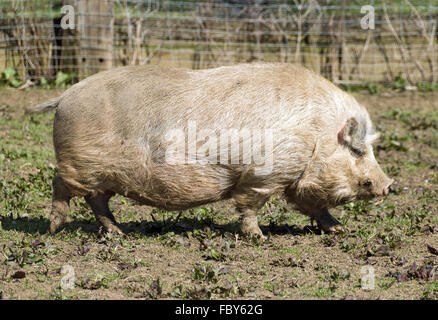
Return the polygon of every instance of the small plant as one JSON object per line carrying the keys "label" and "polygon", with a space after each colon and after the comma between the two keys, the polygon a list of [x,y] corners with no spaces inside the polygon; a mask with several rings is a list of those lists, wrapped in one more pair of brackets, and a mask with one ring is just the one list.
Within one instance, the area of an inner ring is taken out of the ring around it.
{"label": "small plant", "polygon": [[276,283],[270,283],[266,282],[264,285],[265,289],[266,289],[272,292],[275,296],[279,296],[284,297],[288,296],[288,292],[286,290],[286,286],[282,284]]}
{"label": "small plant", "polygon": [[381,92],[384,88],[383,86],[378,84],[372,83],[368,83],[367,86],[367,88],[370,94],[377,94]]}
{"label": "small plant", "polygon": [[86,242],[84,239],[82,239],[80,244],[74,252],[75,255],[84,256],[89,252],[91,248],[91,244],[87,243]]}
{"label": "small plant", "polygon": [[432,281],[431,283],[426,286],[423,292],[421,299],[424,300],[438,300],[438,281]]}
{"label": "small plant", "polygon": [[304,269],[305,267],[305,262],[308,260],[304,258],[300,259],[295,258],[297,257],[289,257],[287,258],[282,258],[274,260],[274,261],[270,264],[274,266],[287,267],[298,267]]}
{"label": "small plant", "polygon": [[21,241],[11,242],[7,245],[3,245],[2,252],[4,259],[5,264],[11,263],[15,263],[19,266],[22,267],[26,265],[39,264],[45,263],[47,255],[51,253],[53,249],[50,245],[46,244],[40,240],[36,240],[29,242],[28,240],[22,239]]}
{"label": "small plant", "polygon": [[161,297],[163,292],[163,288],[159,278],[156,278],[158,279],[152,281],[149,287],[149,290],[146,291],[147,294],[150,299],[157,299]]}
{"label": "small plant", "polygon": [[214,292],[218,294],[222,298],[232,298],[238,296],[244,296],[247,290],[247,289],[242,287],[237,284],[233,284],[229,283],[223,286],[217,286],[214,290]]}
{"label": "small plant", "polygon": [[109,284],[118,278],[118,275],[105,275],[101,273],[98,273],[92,276],[88,276],[81,280],[77,281],[77,283],[76,283],[80,288],[88,290],[95,290],[105,288],[105,289],[109,287]]}
{"label": "small plant", "polygon": [[307,295],[321,298],[325,297],[329,297],[333,295],[333,294],[337,288],[335,285],[331,285],[327,287],[319,286],[315,289],[311,290],[311,291],[306,293]]}
{"label": "small plant", "polygon": [[320,276],[319,278],[324,281],[328,281],[331,283],[335,283],[349,279],[350,279],[350,272],[346,271],[339,271],[336,267],[328,265],[319,265],[314,269],[317,271],[322,271],[324,272],[324,276]]}
{"label": "small plant", "polygon": [[140,259],[134,258],[133,261],[121,261],[117,266],[119,270],[124,271],[131,271],[141,266],[144,266],[148,264],[146,263]]}
{"label": "small plant", "polygon": [[21,86],[23,82],[19,80],[17,72],[14,68],[6,68],[1,74],[1,83],[5,84],[10,86],[17,87]]}
{"label": "small plant", "polygon": [[416,85],[419,91],[424,92],[438,91],[438,83],[424,82],[418,82]]}
{"label": "small plant", "polygon": [[198,281],[200,281],[210,283],[216,283],[218,282],[219,270],[217,269],[213,269],[211,265],[209,264],[197,264],[192,271],[192,276],[193,280]]}
{"label": "small plant", "polygon": [[384,290],[386,290],[390,288],[396,281],[394,278],[390,278],[390,279],[383,280],[379,283],[379,287],[383,289]]}
{"label": "small plant", "polygon": [[158,241],[159,241],[163,244],[169,247],[180,247],[181,243],[179,242],[177,237],[174,232],[169,232],[165,234],[157,237]]}
{"label": "small plant", "polygon": [[170,294],[170,296],[175,298],[182,299],[190,299],[197,300],[206,299],[210,299],[213,292],[205,287],[197,287],[195,286],[191,288],[184,288],[181,284],[177,285],[176,285]]}
{"label": "small plant", "polygon": [[357,250],[358,248],[357,244],[352,241],[352,240],[347,239],[343,240],[345,241],[339,242],[339,247],[342,251],[347,252],[351,252]]}
{"label": "small plant", "polygon": [[184,294],[183,297],[187,299],[199,300],[204,299],[210,299],[212,294],[211,290],[208,289],[204,287],[198,288],[199,287],[194,287],[190,289],[186,289]]}
{"label": "small plant", "polygon": [[404,146],[403,142],[407,141],[410,138],[406,136],[401,136],[396,132],[382,132],[381,138],[381,142],[376,146],[376,150],[393,150],[407,152],[408,148]]}
{"label": "small plant", "polygon": [[325,234],[321,235],[320,241],[323,245],[327,247],[331,247],[335,246],[338,241],[336,235],[328,234]]}
{"label": "small plant", "polygon": [[57,74],[55,81],[55,87],[60,88],[64,88],[68,85],[71,85],[73,80],[75,76],[75,73],[64,73],[61,71],[60,70]]}
{"label": "small plant", "polygon": [[42,88],[46,89],[50,89],[51,87],[50,83],[48,81],[45,77],[41,77],[39,82],[39,86]]}
{"label": "small plant", "polygon": [[195,215],[196,219],[201,225],[204,225],[208,226],[213,224],[214,223],[213,216],[214,218],[214,213],[212,209],[210,208],[200,208],[195,211]]}
{"label": "small plant", "polygon": [[226,255],[221,251],[211,247],[208,247],[203,257],[203,258],[207,260],[224,261],[226,260]]}
{"label": "small plant", "polygon": [[398,108],[394,109],[384,113],[384,117],[388,119],[396,120],[401,122],[408,126],[412,130],[420,130],[418,129],[425,130],[431,128],[438,129],[438,114],[435,110],[426,112],[412,111],[403,110]]}
{"label": "small plant", "polygon": [[413,280],[434,281],[438,281],[438,267],[433,263],[426,261],[422,265],[418,266],[416,262],[414,262],[410,265],[405,268],[404,272],[391,272],[387,275],[394,277],[398,282],[403,282]]}
{"label": "small plant", "polygon": [[399,73],[398,77],[397,75],[396,77],[393,84],[393,88],[396,89],[404,91],[409,84],[407,80],[403,78],[402,73]]}
{"label": "small plant", "polygon": [[105,246],[97,253],[96,258],[102,261],[118,261],[120,258],[120,256],[118,252],[118,246],[113,247],[111,246]]}
{"label": "small plant", "polygon": [[371,209],[371,202],[367,200],[363,200],[365,201],[361,201],[351,202],[344,205],[344,209],[347,210],[349,215],[356,215],[354,216],[360,215],[364,215],[368,214]]}

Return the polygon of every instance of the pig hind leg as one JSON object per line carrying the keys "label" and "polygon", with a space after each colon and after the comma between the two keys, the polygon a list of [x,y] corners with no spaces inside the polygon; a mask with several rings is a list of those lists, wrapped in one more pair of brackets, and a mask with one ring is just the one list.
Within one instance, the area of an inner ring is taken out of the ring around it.
{"label": "pig hind leg", "polygon": [[249,235],[262,236],[260,237],[265,238],[258,224],[257,219],[257,213],[258,209],[252,208],[241,208],[237,208],[241,215],[240,222],[240,226],[242,233]]}
{"label": "pig hind leg", "polygon": [[259,236],[263,239],[267,238],[263,234],[258,224],[257,219],[257,212],[262,208],[264,203],[270,198],[264,195],[247,193],[241,193],[233,195],[234,200],[235,198],[237,211],[242,214],[239,221],[240,223],[241,232],[248,235],[252,235]]}
{"label": "pig hind leg", "polygon": [[90,206],[94,214],[99,225],[103,227],[105,231],[112,233],[124,234],[117,225],[117,223],[114,217],[109,208],[108,204],[109,200],[113,195],[113,193],[109,193],[101,194],[101,193],[94,196],[85,196],[85,200]]}
{"label": "pig hind leg", "polygon": [[57,176],[53,179],[52,186],[53,186],[52,207],[50,217],[50,231],[53,235],[66,221],[68,216],[69,210],[69,202],[72,196],[70,192],[64,183],[61,177]]}

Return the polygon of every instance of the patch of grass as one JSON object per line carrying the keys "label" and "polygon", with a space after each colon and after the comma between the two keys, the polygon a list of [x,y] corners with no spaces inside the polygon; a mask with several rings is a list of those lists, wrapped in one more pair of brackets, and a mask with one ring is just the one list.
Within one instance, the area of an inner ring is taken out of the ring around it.
{"label": "patch of grass", "polygon": [[344,205],[344,207],[343,207],[346,212],[346,214],[342,217],[341,221],[344,225],[347,224],[348,220],[352,218],[357,221],[359,220],[361,215],[367,215],[371,209],[372,205],[370,201],[355,201],[357,202],[352,202]]}
{"label": "patch of grass", "polygon": [[325,274],[324,275],[319,277],[321,280],[335,283],[343,281],[350,279],[350,272],[346,271],[340,270],[336,267],[328,265],[326,266],[322,266],[320,265],[315,268],[316,270],[321,271]]}
{"label": "patch of grass", "polygon": [[76,292],[76,290],[70,290],[66,291],[59,288],[58,288],[51,290],[47,298],[51,300],[72,300],[87,299],[88,297],[84,294]]}
{"label": "patch of grass", "polygon": [[404,110],[397,108],[392,110],[384,113],[385,118],[399,121],[406,125],[410,130],[419,130],[438,129],[438,111],[433,110],[420,112],[421,111]]}
{"label": "patch of grass", "polygon": [[170,294],[170,296],[176,298],[181,299],[202,300],[209,299],[211,298],[213,293],[211,289],[209,289],[204,286],[198,287],[200,286],[195,286],[188,288],[186,288],[181,285],[177,285]]}
{"label": "patch of grass", "polygon": [[81,279],[77,280],[75,284],[80,288],[84,289],[89,290],[108,289],[110,284],[116,280],[120,278],[119,274],[107,274],[103,272],[98,271]]}
{"label": "patch of grass", "polygon": [[[49,81],[44,77],[40,77],[39,81],[36,82],[36,85],[42,88],[48,89],[53,88],[65,88],[73,83],[75,76],[76,76],[74,72],[70,73],[66,73],[59,71],[56,76],[56,77],[53,81]],[[19,76],[16,69],[10,67],[3,70],[0,74],[0,85],[15,87],[15,88],[19,87],[23,84],[23,80]]]}
{"label": "patch of grass", "polygon": [[289,294],[286,289],[286,286],[283,284],[279,283],[265,282],[264,284],[264,288],[270,291],[276,296],[283,297],[287,297]]}
{"label": "patch of grass", "polygon": [[303,293],[304,295],[309,296],[320,298],[327,298],[332,297],[336,289],[336,286],[332,286],[326,287],[319,285],[317,285],[316,288],[312,288],[309,290],[305,290]]}
{"label": "patch of grass", "polygon": [[248,290],[237,283],[227,283],[227,284],[220,286],[216,286],[214,290],[214,293],[218,295],[221,298],[234,298],[240,296],[244,296]]}
{"label": "patch of grass", "polygon": [[15,264],[21,267],[26,265],[39,264],[45,264],[47,256],[56,253],[56,249],[49,243],[45,243],[40,239],[30,240],[26,238],[22,238],[21,240],[12,241],[2,247],[2,255],[4,259],[3,264]]}
{"label": "patch of grass", "polygon": [[395,131],[382,131],[381,134],[380,142],[376,145],[376,149],[377,151],[382,150],[389,151],[391,150],[407,152],[409,149],[405,146],[405,142],[410,140],[410,137],[401,135],[400,134],[397,130],[393,130]]}
{"label": "patch of grass", "polygon": [[393,278],[385,279],[381,279],[377,278],[378,282],[378,286],[383,290],[387,290],[391,288],[394,284],[397,281]]}
{"label": "patch of grass", "polygon": [[170,247],[177,249],[181,247],[181,245],[184,245],[184,241],[183,238],[177,235],[172,231],[164,234],[157,237],[157,240],[164,245]]}
{"label": "patch of grass", "polygon": [[403,271],[393,271],[389,272],[387,276],[392,277],[399,282],[405,282],[414,280],[429,281],[438,281],[438,265],[436,261],[426,259],[422,264],[417,264],[416,260],[411,264],[404,267]]}
{"label": "patch of grass", "polygon": [[118,261],[120,260],[120,256],[118,247],[116,246],[107,246],[105,245],[100,249],[96,255],[96,258],[101,261],[105,262],[106,261]]}
{"label": "patch of grass", "polygon": [[434,281],[430,283],[424,288],[421,299],[426,300],[438,300],[438,281]]}
{"label": "patch of grass", "polygon": [[273,260],[270,264],[274,266],[281,267],[294,267],[305,268],[305,264],[307,261],[307,259],[306,258],[298,259],[295,257],[290,257],[286,258],[282,258]]}
{"label": "patch of grass", "polygon": [[301,246],[285,247],[287,246],[280,248],[280,253],[282,254],[286,254],[294,256],[292,257],[296,257],[300,258],[306,252],[310,252],[313,250],[310,248],[306,248]]}

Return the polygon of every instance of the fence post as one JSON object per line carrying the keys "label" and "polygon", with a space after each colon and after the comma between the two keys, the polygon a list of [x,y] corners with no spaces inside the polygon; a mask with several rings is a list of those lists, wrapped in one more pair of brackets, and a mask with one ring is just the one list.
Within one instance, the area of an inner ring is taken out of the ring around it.
{"label": "fence post", "polygon": [[78,71],[79,81],[95,73],[112,68],[113,64],[113,26],[114,22],[113,17],[113,0],[78,0],[78,26],[80,29],[78,58]]}

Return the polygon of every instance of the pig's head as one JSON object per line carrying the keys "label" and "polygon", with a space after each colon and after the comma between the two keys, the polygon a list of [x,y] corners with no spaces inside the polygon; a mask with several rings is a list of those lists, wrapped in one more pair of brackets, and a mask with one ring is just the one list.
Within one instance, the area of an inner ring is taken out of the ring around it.
{"label": "pig's head", "polygon": [[316,145],[309,165],[298,183],[286,190],[286,194],[291,201],[303,207],[331,207],[352,201],[370,199],[376,196],[383,196],[388,194],[389,188],[393,181],[386,176],[377,162],[374,156],[372,144],[378,136],[373,131],[369,118],[358,119],[354,117],[349,117],[338,130],[337,137],[331,137],[326,144],[332,144],[332,140],[337,144],[327,154],[327,146]]}

